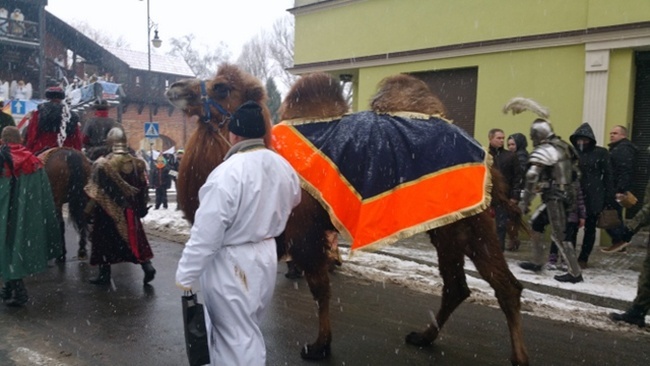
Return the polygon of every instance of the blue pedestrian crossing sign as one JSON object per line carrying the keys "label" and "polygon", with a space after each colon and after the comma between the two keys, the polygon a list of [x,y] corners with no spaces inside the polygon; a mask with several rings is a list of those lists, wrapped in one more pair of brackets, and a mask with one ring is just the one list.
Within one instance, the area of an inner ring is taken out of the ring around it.
{"label": "blue pedestrian crossing sign", "polygon": [[145,122],[144,125],[144,129],[145,137],[148,138],[158,138],[159,136],[159,124],[156,122]]}

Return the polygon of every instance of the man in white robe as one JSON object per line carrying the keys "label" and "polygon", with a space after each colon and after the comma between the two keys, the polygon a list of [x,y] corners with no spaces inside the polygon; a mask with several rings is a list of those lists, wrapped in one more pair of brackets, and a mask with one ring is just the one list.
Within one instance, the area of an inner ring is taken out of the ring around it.
{"label": "man in white robe", "polygon": [[176,274],[177,286],[184,290],[189,290],[196,279],[200,279],[200,288],[203,292],[211,365],[240,365],[244,366],[265,365],[266,353],[264,341],[260,328],[262,318],[273,296],[277,269],[277,259],[275,237],[281,234],[285,227],[291,211],[300,201],[301,190],[297,174],[285,159],[265,147],[262,138],[266,131],[261,107],[257,103],[247,102],[237,109],[229,124],[229,139],[233,145],[226,155],[225,161],[212,171],[199,192],[200,205],[197,211],[190,238],[185,247]]}

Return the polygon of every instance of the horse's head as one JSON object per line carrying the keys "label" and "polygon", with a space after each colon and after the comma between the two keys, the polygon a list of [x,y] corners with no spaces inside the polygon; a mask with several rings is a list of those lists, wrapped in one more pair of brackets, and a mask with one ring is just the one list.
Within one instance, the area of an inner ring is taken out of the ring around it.
{"label": "horse's head", "polygon": [[266,101],[266,92],[261,82],[257,79],[234,65],[228,64],[221,64],[213,80],[187,79],[181,80],[172,84],[165,94],[171,104],[180,109],[188,116],[198,116],[202,125],[215,127],[224,132],[229,118],[236,108],[247,101],[254,101],[265,107]]}
{"label": "horse's head", "polygon": [[402,74],[385,78],[379,83],[377,92],[371,101],[371,109],[377,113],[406,112],[413,112],[431,115],[439,115],[445,118],[446,110],[442,102],[432,92],[425,82],[413,76]]}
{"label": "horse's head", "polygon": [[314,119],[340,116],[348,112],[348,106],[343,96],[342,89],[338,81],[328,74],[322,73],[307,74],[301,78],[292,86],[282,103],[279,114],[282,120],[301,118],[307,118]]}

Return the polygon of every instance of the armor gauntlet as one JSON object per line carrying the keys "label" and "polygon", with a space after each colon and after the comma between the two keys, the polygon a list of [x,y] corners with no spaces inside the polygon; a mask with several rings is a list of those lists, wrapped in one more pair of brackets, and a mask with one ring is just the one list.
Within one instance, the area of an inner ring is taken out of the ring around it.
{"label": "armor gauntlet", "polygon": [[526,174],[524,188],[521,192],[521,198],[519,202],[519,207],[521,211],[525,214],[529,212],[529,207],[533,198],[534,198],[537,193],[537,186],[539,182],[541,172],[543,168],[542,166],[532,164]]}

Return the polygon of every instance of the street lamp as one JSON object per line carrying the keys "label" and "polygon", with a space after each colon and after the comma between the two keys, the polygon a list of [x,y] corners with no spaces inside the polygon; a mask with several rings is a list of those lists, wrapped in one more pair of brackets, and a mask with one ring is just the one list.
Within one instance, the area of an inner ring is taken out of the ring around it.
{"label": "street lamp", "polygon": [[[147,99],[149,106],[149,122],[153,122],[153,114],[152,99],[151,95],[152,91],[151,74],[151,45],[158,49],[161,46],[162,42],[158,35],[157,24],[153,23],[150,17],[150,0],[147,0],[147,18],[148,30],[147,34],[148,58],[148,64],[147,87],[146,91],[147,93]],[[154,141],[152,138],[149,142],[150,146],[151,159],[153,159],[153,147]],[[155,34],[153,39],[151,39],[151,30],[155,27],[154,34]]]}
{"label": "street lamp", "polygon": [[[160,47],[163,41],[159,38],[158,33],[157,24],[153,23],[150,17],[150,0],[147,0],[147,16],[148,30],[147,34],[148,56],[148,73],[147,77],[148,83],[147,97],[149,106],[149,122],[153,122],[152,100],[151,95],[152,88],[151,81],[151,44],[156,48]],[[156,28],[154,32],[154,37],[155,38],[151,39],[151,29]]]}

